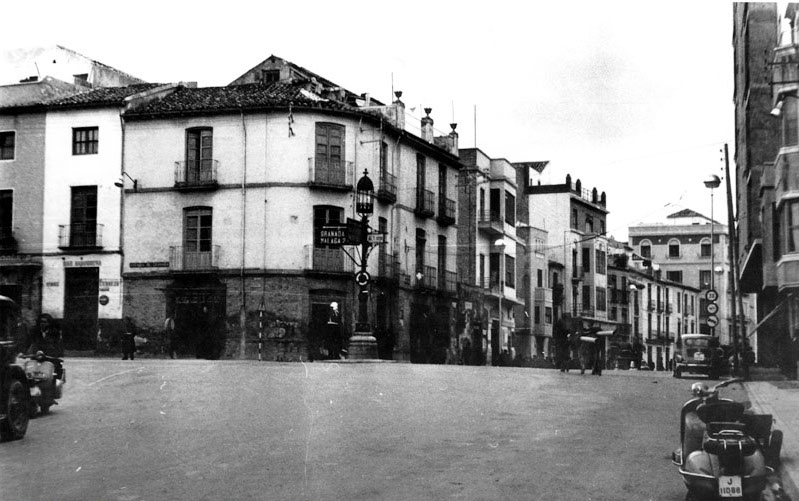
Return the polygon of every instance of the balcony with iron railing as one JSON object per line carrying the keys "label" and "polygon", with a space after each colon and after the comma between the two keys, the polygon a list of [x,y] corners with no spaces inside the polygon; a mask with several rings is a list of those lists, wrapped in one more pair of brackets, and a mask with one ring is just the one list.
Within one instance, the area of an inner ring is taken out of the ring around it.
{"label": "balcony with iron railing", "polygon": [[103,247],[102,238],[102,233],[104,225],[92,223],[75,223],[77,224],[63,225],[59,225],[59,248],[64,249],[97,249]]}
{"label": "balcony with iron railing", "polygon": [[380,173],[380,177],[376,194],[376,198],[380,201],[387,203],[395,203],[397,199],[397,191],[396,176],[390,173],[384,171]]}
{"label": "balcony with iron railing", "polygon": [[186,161],[175,161],[175,188],[183,191],[206,190],[216,189],[218,186],[217,171],[218,172],[219,161],[212,159],[204,159],[206,160]]}
{"label": "balcony with iron railing", "polygon": [[435,195],[432,191],[418,188],[416,192],[416,206],[414,211],[416,215],[425,218],[434,216],[435,212],[434,206]]}
{"label": "balcony with iron railing", "polygon": [[170,246],[169,269],[173,272],[209,272],[218,269],[218,265],[220,250],[220,245],[211,245],[198,251],[195,246],[190,247],[184,246]]}
{"label": "balcony with iron railing", "polygon": [[504,235],[504,228],[505,222],[501,215],[498,211],[483,211],[478,214],[478,230],[479,230],[485,233],[490,237],[498,237]]}
{"label": "balcony with iron railing", "polygon": [[309,184],[311,188],[339,191],[348,191],[353,189],[354,169],[353,162],[331,159],[324,157],[311,157],[308,159],[309,167]]}
{"label": "balcony with iron railing", "polygon": [[378,255],[378,269],[377,278],[380,278],[392,280],[397,280],[399,277],[399,261],[390,253],[386,251],[381,251]]}
{"label": "balcony with iron railing", "polygon": [[654,300],[650,300],[648,303],[647,311],[655,311],[656,306],[656,302]]}
{"label": "balcony with iron railing", "polygon": [[453,293],[457,292],[457,276],[456,272],[448,271],[449,270],[444,270],[439,272],[438,283],[438,287],[442,290],[448,293]]}
{"label": "balcony with iron railing", "polygon": [[440,195],[439,200],[439,210],[437,219],[440,225],[448,226],[454,224],[455,222],[456,205],[454,200],[444,197]]}
{"label": "balcony with iron railing", "polygon": [[430,266],[423,266],[417,274],[415,283],[417,288],[421,288],[434,290],[438,288],[438,281],[437,268]]}
{"label": "balcony with iron railing", "polygon": [[355,266],[353,262],[344,252],[341,248],[330,248],[316,247],[312,245],[306,245],[304,248],[304,254],[305,262],[304,269],[310,271],[328,273],[342,273],[351,274],[355,272]]}

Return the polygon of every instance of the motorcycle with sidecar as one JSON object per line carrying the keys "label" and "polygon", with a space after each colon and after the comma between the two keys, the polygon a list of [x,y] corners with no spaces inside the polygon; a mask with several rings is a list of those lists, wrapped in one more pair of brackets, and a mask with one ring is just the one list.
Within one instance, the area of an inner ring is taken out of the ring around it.
{"label": "motorcycle with sidecar", "polygon": [[41,350],[35,354],[18,356],[24,360],[23,367],[27,377],[30,390],[30,415],[37,415],[37,410],[42,414],[47,414],[51,406],[58,404],[58,400],[63,396],[63,389],[66,382],[66,371],[63,367],[63,359],[46,355]]}

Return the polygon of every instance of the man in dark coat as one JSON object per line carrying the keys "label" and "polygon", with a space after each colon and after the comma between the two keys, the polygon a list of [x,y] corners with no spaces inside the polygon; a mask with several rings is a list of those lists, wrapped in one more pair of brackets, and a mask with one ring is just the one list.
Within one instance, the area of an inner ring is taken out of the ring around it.
{"label": "man in dark coat", "polygon": [[128,360],[126,359],[134,360],[134,356],[136,348],[135,345],[136,327],[133,321],[130,317],[125,317],[124,322],[124,331],[122,335],[122,360]]}

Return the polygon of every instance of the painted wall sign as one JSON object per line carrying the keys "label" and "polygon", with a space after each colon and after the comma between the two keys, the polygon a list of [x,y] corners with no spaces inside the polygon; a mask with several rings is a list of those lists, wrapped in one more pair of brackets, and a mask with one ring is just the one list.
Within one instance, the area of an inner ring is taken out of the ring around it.
{"label": "painted wall sign", "polygon": [[102,261],[96,260],[89,260],[85,261],[64,261],[64,267],[100,267]]}
{"label": "painted wall sign", "polygon": [[132,262],[129,264],[130,268],[159,268],[163,267],[164,268],[169,267],[169,262],[164,261],[162,262]]}

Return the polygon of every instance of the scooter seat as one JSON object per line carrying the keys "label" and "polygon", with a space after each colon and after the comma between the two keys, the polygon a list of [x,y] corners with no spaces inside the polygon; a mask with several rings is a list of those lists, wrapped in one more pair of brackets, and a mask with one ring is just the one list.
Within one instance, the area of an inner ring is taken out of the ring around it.
{"label": "scooter seat", "polygon": [[729,401],[718,401],[716,402],[700,404],[696,409],[696,413],[702,421],[706,423],[717,422],[733,422],[740,421],[743,415],[745,408],[743,404],[739,402]]}

